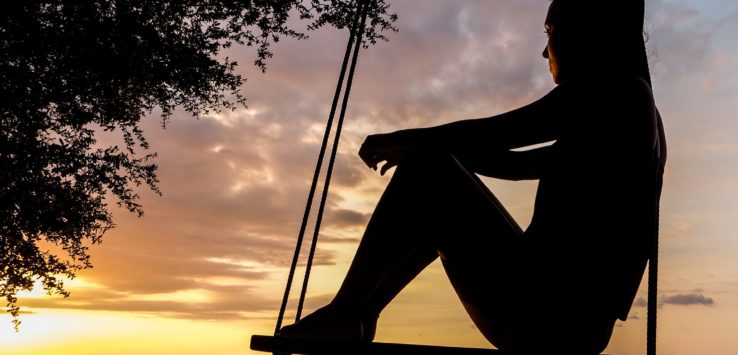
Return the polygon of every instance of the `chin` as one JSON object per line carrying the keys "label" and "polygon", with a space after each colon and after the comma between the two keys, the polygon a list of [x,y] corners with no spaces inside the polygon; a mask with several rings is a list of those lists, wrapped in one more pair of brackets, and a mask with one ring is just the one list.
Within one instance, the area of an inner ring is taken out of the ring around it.
{"label": "chin", "polygon": [[560,82],[560,76],[559,76],[557,71],[553,70],[550,70],[550,72],[552,79],[555,82],[553,83],[559,84]]}

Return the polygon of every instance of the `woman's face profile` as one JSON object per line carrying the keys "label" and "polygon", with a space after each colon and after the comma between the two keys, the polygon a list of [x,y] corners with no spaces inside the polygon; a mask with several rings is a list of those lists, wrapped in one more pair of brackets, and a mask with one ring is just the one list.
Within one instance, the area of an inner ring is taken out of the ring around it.
{"label": "woman's face profile", "polygon": [[547,34],[548,40],[546,47],[544,49],[542,54],[544,58],[548,59],[550,72],[555,83],[558,84],[564,80],[566,71],[562,71],[562,58],[561,51],[563,46],[561,45],[562,39],[556,31],[558,17],[557,15],[559,10],[557,6],[557,1],[554,0],[550,5],[548,11],[544,25],[545,33]]}

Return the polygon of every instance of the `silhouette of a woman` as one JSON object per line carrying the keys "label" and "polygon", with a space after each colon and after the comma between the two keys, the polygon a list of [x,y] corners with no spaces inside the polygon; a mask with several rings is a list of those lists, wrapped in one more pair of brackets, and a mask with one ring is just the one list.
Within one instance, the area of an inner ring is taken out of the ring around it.
{"label": "silhouette of a woman", "polygon": [[[557,87],[542,98],[526,106],[494,117],[459,121],[435,127],[413,129],[368,136],[358,155],[373,170],[382,162],[381,173],[394,166],[398,167],[371,217],[345,280],[331,303],[295,324],[281,329],[281,336],[300,338],[373,340],[379,312],[422,270],[439,256],[453,286],[475,325],[492,344],[511,353],[529,353],[557,347],[571,354],[599,353],[607,346],[616,319],[626,319],[647,262],[649,242],[657,230],[659,197],[666,150],[661,121],[653,99],[642,30],[644,7],[642,0],[612,2],[552,0],[544,25],[549,40],[543,52]],[[530,227],[523,231],[476,174],[512,180],[540,179]],[[546,142],[554,144],[524,151],[513,149]]]}

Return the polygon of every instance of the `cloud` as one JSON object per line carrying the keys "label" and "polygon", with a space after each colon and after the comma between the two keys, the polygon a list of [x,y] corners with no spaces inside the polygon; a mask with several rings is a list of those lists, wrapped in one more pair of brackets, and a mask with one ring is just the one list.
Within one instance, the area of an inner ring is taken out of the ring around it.
{"label": "cloud", "polygon": [[634,301],[633,306],[638,307],[646,307],[648,306],[648,302],[645,298],[639,297]]}
{"label": "cloud", "polygon": [[[714,300],[711,298],[698,293],[690,293],[686,294],[676,294],[667,296],[663,295],[659,298],[658,305],[660,308],[667,304],[676,305],[706,305],[711,306],[715,304]],[[636,307],[647,307],[648,303],[647,299],[640,297],[634,301],[633,306]]]}
{"label": "cloud", "polygon": [[717,28],[698,9],[681,2],[673,2],[658,0],[650,3],[647,9],[647,28],[653,73],[655,77],[668,83],[692,73],[698,73],[709,63],[710,51]]}
{"label": "cloud", "polygon": [[[265,75],[245,64],[238,69],[250,79],[243,88],[250,107],[197,119],[177,111],[164,131],[154,116],[143,123],[153,151],[158,151],[162,198],[142,191],[145,216],[139,219],[121,210],[114,213],[118,228],[106,235],[104,244],[92,248],[94,269],[83,272],[80,277],[101,286],[97,289],[76,288],[69,299],[22,299],[24,306],[142,312],[196,319],[217,319],[253,316],[248,313],[276,310],[292,254],[326,121],[346,37],[341,31],[318,31],[308,41],[284,41],[274,47],[276,53]],[[422,7],[416,1],[395,1],[392,5],[400,16],[399,33],[392,34],[390,43],[382,43],[362,52],[337,158],[321,236],[321,244],[356,244],[375,204],[388,180],[367,169],[355,154],[366,135],[410,127],[434,125],[460,119],[492,115],[532,101],[554,86],[540,53],[545,43],[542,26],[548,2],[539,0],[451,2],[446,0],[424,0]],[[698,73],[707,65],[715,30],[701,13],[683,3],[658,0],[650,3],[650,43],[656,78],[673,81],[688,72]],[[660,304],[712,305],[715,301],[696,292],[662,297]],[[679,225],[666,215],[663,231],[667,242],[677,240],[694,231],[691,220]],[[335,265],[340,259],[337,251],[321,249],[319,244],[315,265]],[[227,54],[241,63],[251,63],[252,51],[233,48]],[[309,308],[324,304],[331,296],[323,294],[308,299]],[[201,301],[166,295],[207,294]],[[634,307],[647,307],[645,298],[637,298]]]}
{"label": "cloud", "polygon": [[[238,69],[250,79],[243,88],[250,108],[224,112],[196,120],[183,112],[176,112],[164,131],[155,117],[145,120],[144,128],[153,151],[157,151],[162,198],[142,191],[145,216],[139,219],[123,210],[114,211],[118,228],[106,235],[104,243],[91,249],[95,268],[79,275],[85,280],[101,285],[99,289],[74,289],[71,299],[24,299],[21,304],[36,307],[53,307],[158,313],[175,317],[206,318],[238,317],[247,312],[275,309],[280,296],[279,291],[293,252],[346,39],[343,31],[318,31],[307,41],[285,41],[274,47],[275,55],[265,76],[246,64]],[[392,34],[390,43],[382,43],[362,52],[326,208],[321,243],[346,244],[358,241],[372,209],[388,180],[367,169],[355,154],[366,135],[410,127],[438,124],[459,119],[492,115],[531,101],[553,87],[545,60],[540,55],[545,43],[543,23],[548,2],[535,0],[454,3],[444,0],[425,0],[420,8],[415,1],[398,1],[392,4],[400,16],[400,33]],[[340,260],[338,252],[318,247],[315,265],[334,265]],[[230,49],[227,54],[241,63],[251,63],[254,53],[247,49]],[[167,299],[162,295],[184,295],[203,292],[208,296],[198,302],[178,297]]]}
{"label": "cloud", "polygon": [[247,312],[273,311],[278,304],[273,300],[267,300],[239,292],[237,297],[220,298],[209,302],[195,302],[167,300],[131,300],[123,298],[89,299],[83,294],[77,294],[71,299],[34,299],[24,300],[23,305],[35,308],[54,308],[132,312],[148,313],[177,318],[198,319],[243,319],[248,318]]}
{"label": "cloud", "polygon": [[693,294],[679,294],[668,296],[663,296],[661,300],[664,304],[685,305],[712,305],[715,303],[713,299],[705,296],[701,294]]}
{"label": "cloud", "polygon": [[363,226],[367,223],[368,219],[368,215],[364,214],[354,211],[346,209],[333,209],[328,217],[332,224],[336,226]]}
{"label": "cloud", "polygon": [[366,119],[380,126],[412,126],[433,124],[458,118],[461,112],[469,115],[488,114],[508,108],[542,93],[550,87],[546,63],[540,54],[545,44],[545,39],[541,34],[547,4],[537,1],[452,3],[428,0],[421,9],[411,2],[400,2],[396,9],[401,18],[409,20],[401,25],[400,30],[391,43],[371,49],[372,62],[361,62],[365,71],[371,73],[383,72],[387,75],[369,77],[355,89],[363,93],[358,108],[368,114]]}

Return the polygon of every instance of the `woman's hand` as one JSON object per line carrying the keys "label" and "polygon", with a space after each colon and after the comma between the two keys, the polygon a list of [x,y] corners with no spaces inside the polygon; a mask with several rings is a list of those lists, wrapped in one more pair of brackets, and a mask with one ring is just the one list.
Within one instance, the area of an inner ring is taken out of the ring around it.
{"label": "woman's hand", "polygon": [[397,165],[411,153],[417,149],[411,137],[415,135],[410,130],[390,133],[371,135],[366,138],[359,151],[359,155],[364,162],[372,169],[377,170],[379,163],[386,162],[380,169],[380,174],[384,175],[387,170]]}

